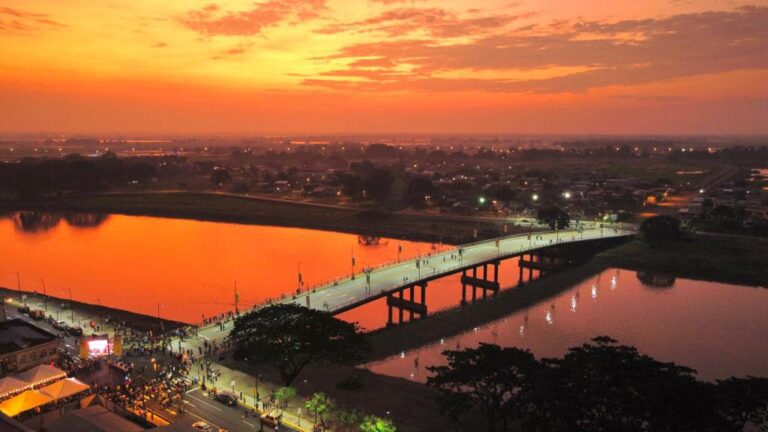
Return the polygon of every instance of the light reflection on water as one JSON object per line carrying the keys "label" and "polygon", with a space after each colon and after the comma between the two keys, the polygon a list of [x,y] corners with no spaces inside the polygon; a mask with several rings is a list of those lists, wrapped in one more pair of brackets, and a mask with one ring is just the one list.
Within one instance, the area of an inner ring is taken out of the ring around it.
{"label": "light reflection on water", "polygon": [[[747,375],[768,376],[768,293],[767,289],[681,279],[677,279],[668,287],[669,278],[658,278],[662,283],[654,286],[644,285],[640,280],[649,281],[649,275],[625,270],[609,269],[576,285],[550,299],[501,319],[472,329],[462,334],[368,365],[375,372],[424,382],[428,375],[426,366],[444,364],[442,351],[476,346],[484,342],[529,349],[538,357],[562,356],[569,347],[579,345],[598,335],[607,335],[622,343],[636,346],[642,352],[663,361],[671,361],[697,369],[702,379],[714,379]],[[584,292],[589,293],[584,302]]]}

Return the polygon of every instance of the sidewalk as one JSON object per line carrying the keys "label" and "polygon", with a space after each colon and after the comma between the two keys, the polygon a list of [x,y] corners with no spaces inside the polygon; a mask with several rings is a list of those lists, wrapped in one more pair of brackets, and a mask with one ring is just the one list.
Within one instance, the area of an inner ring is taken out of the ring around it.
{"label": "sidewalk", "polygon": [[[216,362],[211,362],[212,368],[219,369],[220,375],[214,384],[206,380],[206,388],[216,387],[218,391],[230,391],[240,397],[239,404],[250,409],[255,409],[261,414],[265,413],[260,402],[256,400],[255,393],[258,392],[261,401],[268,399],[270,394],[279,387],[274,384],[262,381],[244,372],[231,369]],[[298,393],[297,396],[282,413],[283,423],[292,428],[305,432],[311,432],[314,426],[312,419],[313,414],[306,412],[303,398]],[[195,377],[200,370],[199,364],[194,364],[190,370],[189,375]]]}

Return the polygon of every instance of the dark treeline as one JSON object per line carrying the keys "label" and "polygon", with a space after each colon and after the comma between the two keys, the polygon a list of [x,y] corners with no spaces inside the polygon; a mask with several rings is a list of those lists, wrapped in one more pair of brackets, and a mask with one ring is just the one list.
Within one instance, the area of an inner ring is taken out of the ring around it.
{"label": "dark treeline", "polygon": [[768,379],[748,377],[707,382],[698,380],[693,369],[671,363],[661,362],[640,353],[634,347],[621,345],[607,337],[596,337],[589,343],[572,348],[561,358],[536,359],[529,351],[483,343],[477,348],[443,352],[448,361],[448,365],[428,368],[435,374],[426,383],[438,390],[440,407],[454,422],[456,430],[472,430],[577,431],[693,431],[741,432],[748,424],[761,431],[768,428]]}
{"label": "dark treeline", "polygon": [[145,182],[157,177],[161,166],[168,166],[168,160],[175,157],[147,158],[119,158],[113,153],[107,153],[101,157],[87,158],[74,154],[58,159],[26,158],[17,163],[8,163],[0,164],[0,192],[15,194],[18,199],[35,199],[42,196],[64,192],[93,192],[105,190],[114,185],[125,184],[133,181]]}

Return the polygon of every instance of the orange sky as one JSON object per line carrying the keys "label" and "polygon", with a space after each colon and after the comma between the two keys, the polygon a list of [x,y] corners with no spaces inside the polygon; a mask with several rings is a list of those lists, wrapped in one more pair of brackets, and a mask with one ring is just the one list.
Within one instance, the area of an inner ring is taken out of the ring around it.
{"label": "orange sky", "polygon": [[608,1],[596,0],[440,0],[236,0],[213,2],[209,0],[25,0],[0,0],[0,132],[167,133],[387,132],[628,133],[768,133],[768,0],[681,0]]}

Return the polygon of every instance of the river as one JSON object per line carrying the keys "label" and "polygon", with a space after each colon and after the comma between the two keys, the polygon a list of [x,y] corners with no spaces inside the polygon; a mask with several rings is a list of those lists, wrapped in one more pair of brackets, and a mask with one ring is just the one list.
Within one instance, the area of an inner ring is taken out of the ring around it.
{"label": "river", "polygon": [[483,342],[528,349],[538,357],[562,356],[568,348],[579,345],[598,335],[608,335],[621,343],[635,346],[643,353],[664,361],[670,361],[696,369],[700,378],[710,380],[749,375],[768,377],[768,289],[682,279],[618,269],[608,269],[575,285],[552,298],[461,334],[367,365],[373,372],[424,382],[428,376],[427,366],[444,364],[443,350],[474,347]]}

